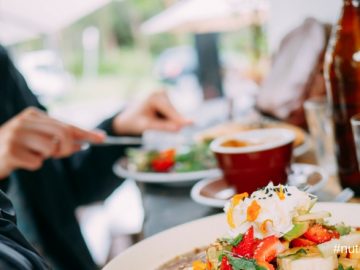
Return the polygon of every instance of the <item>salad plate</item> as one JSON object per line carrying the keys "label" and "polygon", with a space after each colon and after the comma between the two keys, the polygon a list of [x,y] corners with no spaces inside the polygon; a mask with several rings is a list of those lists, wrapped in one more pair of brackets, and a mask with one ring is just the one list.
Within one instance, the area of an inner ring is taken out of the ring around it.
{"label": "salad plate", "polygon": [[[191,190],[191,198],[197,203],[217,208],[223,208],[228,199],[236,193],[234,188],[232,187],[221,177],[213,177],[204,179],[196,183]],[[296,186],[302,189],[306,189],[310,194],[322,189],[327,182],[329,178],[328,174],[321,167],[314,165],[298,163],[293,163],[288,176],[288,184],[291,185]]]}
{"label": "salad plate", "polygon": [[[219,214],[217,215],[208,217],[172,228],[142,241],[126,250],[115,258],[109,264],[105,266],[104,270],[110,270],[125,269],[129,270],[150,269],[159,269],[160,266],[176,257],[176,256],[190,252],[197,248],[205,247],[209,245],[218,238],[226,235],[228,228],[225,214]],[[331,211],[330,222],[343,222],[350,226],[360,226],[360,215],[353,213],[360,213],[360,205],[348,203],[318,203],[313,207],[313,211]]]}
{"label": "salad plate", "polygon": [[139,182],[150,183],[155,183],[164,184],[184,182],[193,182],[200,179],[209,178],[215,178],[221,176],[221,172],[218,168],[195,171],[187,172],[171,172],[167,173],[155,172],[141,172],[137,171],[129,170],[128,166],[128,162],[126,158],[124,158],[115,163],[113,167],[113,170],[116,175],[120,177],[133,179]]}
{"label": "salad plate", "polygon": [[185,183],[191,183],[197,180],[209,177],[219,177],[221,174],[219,169],[217,169],[215,157],[214,156],[206,143],[197,143],[179,147],[166,148],[161,150],[134,148],[128,149],[126,157],[121,159],[115,163],[113,169],[116,175],[125,178],[130,178],[140,182],[174,184]]}

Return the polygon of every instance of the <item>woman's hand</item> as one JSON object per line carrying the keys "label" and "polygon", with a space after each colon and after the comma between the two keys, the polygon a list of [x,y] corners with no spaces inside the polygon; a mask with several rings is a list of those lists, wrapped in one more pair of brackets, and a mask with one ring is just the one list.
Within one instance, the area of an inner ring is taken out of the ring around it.
{"label": "woman's hand", "polygon": [[184,126],[192,123],[190,120],[186,119],[178,113],[171,103],[165,92],[158,92],[151,95],[145,100],[138,103],[132,104],[122,113],[117,116],[114,120],[113,127],[115,132],[119,135],[129,134],[138,135],[149,129],[153,129],[169,131],[177,131]]}
{"label": "woman's hand", "polygon": [[39,169],[42,165],[43,161],[50,157],[59,158],[66,157],[81,149],[81,145],[78,141],[89,141],[95,143],[99,143],[104,139],[104,135],[100,133],[86,131],[77,127],[63,123],[50,117],[46,113],[34,108],[28,108],[4,124],[0,128],[0,179],[4,178],[10,174],[13,170],[21,168],[21,169],[34,170]]}

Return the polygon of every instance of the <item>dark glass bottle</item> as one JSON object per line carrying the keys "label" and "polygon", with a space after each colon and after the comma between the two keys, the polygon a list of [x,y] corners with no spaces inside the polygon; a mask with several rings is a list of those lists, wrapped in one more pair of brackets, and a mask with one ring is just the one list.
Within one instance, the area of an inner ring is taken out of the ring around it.
{"label": "dark glass bottle", "polygon": [[351,127],[350,118],[357,113],[360,113],[360,0],[345,0],[340,18],[336,26],[334,26],[333,33],[326,54],[324,73],[326,82],[327,93],[331,106],[334,125],[336,145],[336,152],[340,182],[343,187],[351,187],[355,191],[357,195],[360,195],[360,175],[356,156],[356,152]]}

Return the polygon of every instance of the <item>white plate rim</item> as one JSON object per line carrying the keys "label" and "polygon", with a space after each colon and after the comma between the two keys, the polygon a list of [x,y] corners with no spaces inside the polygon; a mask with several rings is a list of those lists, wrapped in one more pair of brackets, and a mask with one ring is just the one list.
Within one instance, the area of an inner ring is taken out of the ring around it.
{"label": "white plate rim", "polygon": [[[163,264],[179,255],[189,252],[195,248],[206,246],[218,238],[226,235],[227,226],[225,214],[218,214],[216,215],[207,217],[183,224],[159,233],[140,242],[129,248],[120,254],[105,266],[103,270],[110,270],[125,269],[129,270],[150,269],[155,269]],[[320,202],[315,205],[313,210],[318,211],[322,210],[331,211],[332,217],[329,219],[333,222],[339,222],[344,221],[345,224],[353,226],[360,226],[360,216],[352,214],[360,211],[360,204],[352,203],[334,203]]]}
{"label": "white plate rim", "polygon": [[128,178],[133,179],[139,182],[150,183],[162,183],[185,182],[190,182],[196,180],[213,177],[220,177],[222,174],[220,169],[216,168],[207,170],[195,171],[194,172],[170,173],[134,172],[128,170],[119,164],[125,158],[120,158],[122,159],[117,160],[113,166],[113,170],[116,175],[123,178]]}
{"label": "white plate rim", "polygon": [[[195,184],[192,188],[190,194],[191,198],[196,202],[200,204],[217,208],[223,208],[227,200],[223,200],[214,198],[205,197],[200,194],[200,192],[205,186],[210,184],[213,182],[218,181],[218,178],[216,178],[210,177],[212,178],[207,178],[200,181]],[[322,175],[322,180],[318,183],[312,186],[308,189],[308,192],[311,193],[315,192],[319,190],[325,186],[329,179],[329,175],[326,173],[324,169],[316,165],[303,163],[293,163],[292,166],[296,166],[306,168],[311,168],[313,169]]]}
{"label": "white plate rim", "polygon": [[219,180],[219,178],[206,178],[196,183],[192,188],[190,193],[191,199],[200,204],[217,208],[223,208],[225,205],[226,201],[224,200],[213,198],[201,196],[200,191],[206,186],[214,182]]}

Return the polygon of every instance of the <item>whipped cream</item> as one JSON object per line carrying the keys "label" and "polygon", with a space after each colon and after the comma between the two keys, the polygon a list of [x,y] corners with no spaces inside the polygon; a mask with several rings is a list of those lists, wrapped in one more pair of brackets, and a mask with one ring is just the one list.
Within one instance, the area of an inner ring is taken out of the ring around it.
{"label": "whipped cream", "polygon": [[303,213],[307,213],[315,202],[316,197],[298,189],[297,187],[280,185],[276,186],[271,183],[267,186],[254,192],[249,196],[245,194],[236,195],[226,204],[225,209],[230,230],[230,235],[234,237],[240,233],[245,233],[252,225],[254,228],[255,237],[261,239],[268,236],[273,235],[280,237],[291,230],[294,227],[293,222],[293,218]]}

